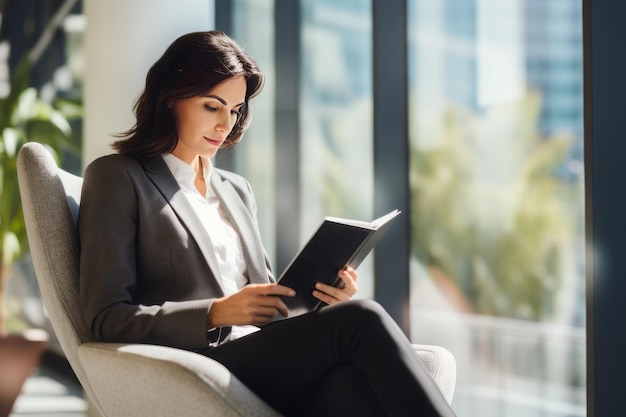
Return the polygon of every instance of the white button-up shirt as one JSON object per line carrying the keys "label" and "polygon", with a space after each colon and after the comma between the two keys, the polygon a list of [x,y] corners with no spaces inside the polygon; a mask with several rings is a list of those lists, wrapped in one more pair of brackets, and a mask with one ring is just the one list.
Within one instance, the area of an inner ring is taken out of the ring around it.
{"label": "white button-up shirt", "polygon": [[[211,186],[210,179],[212,168],[210,160],[205,158],[201,159],[206,189],[206,197],[202,196],[195,186],[196,173],[193,167],[171,154],[161,155],[180,186],[183,193],[210,236],[215,252],[222,284],[226,296],[234,294],[247,284],[245,260],[243,256],[243,249],[239,235],[232,225],[225,212],[217,195]],[[258,330],[256,326],[233,326],[230,339],[234,339]]]}

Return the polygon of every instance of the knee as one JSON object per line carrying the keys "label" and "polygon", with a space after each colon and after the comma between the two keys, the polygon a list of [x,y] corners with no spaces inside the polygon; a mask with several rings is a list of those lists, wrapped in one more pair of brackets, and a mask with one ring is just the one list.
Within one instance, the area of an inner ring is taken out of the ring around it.
{"label": "knee", "polygon": [[350,305],[360,310],[370,312],[376,314],[387,314],[384,308],[376,301],[368,299],[360,299],[356,300],[351,300],[345,304]]}
{"label": "knee", "polygon": [[352,317],[353,320],[357,320],[361,319],[368,322],[372,322],[373,320],[382,321],[388,320],[389,316],[385,309],[377,302],[373,300],[360,299],[358,300],[353,300],[340,303],[335,305],[340,314],[348,317]]}
{"label": "knee", "polygon": [[[359,347],[364,346],[369,346],[370,343],[378,343],[383,340],[388,340],[390,335],[395,333],[397,326],[393,320],[382,306],[377,302],[370,300],[354,300],[333,305],[328,308],[330,315],[327,316],[328,322],[332,324],[333,334],[342,335],[342,338],[338,345],[343,346],[348,350],[342,352],[352,352]],[[350,357],[349,353],[340,357]]]}

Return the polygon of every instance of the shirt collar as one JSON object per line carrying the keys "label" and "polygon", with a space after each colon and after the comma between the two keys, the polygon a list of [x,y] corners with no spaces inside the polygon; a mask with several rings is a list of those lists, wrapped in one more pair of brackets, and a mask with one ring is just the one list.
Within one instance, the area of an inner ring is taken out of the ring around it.
{"label": "shirt collar", "polygon": [[[183,161],[171,153],[161,155],[168,166],[174,177],[179,183],[193,186],[196,177],[196,173],[192,166]],[[212,166],[211,162],[208,158],[200,157],[202,161],[202,165],[205,182],[208,186],[210,182],[210,178],[212,171]]]}

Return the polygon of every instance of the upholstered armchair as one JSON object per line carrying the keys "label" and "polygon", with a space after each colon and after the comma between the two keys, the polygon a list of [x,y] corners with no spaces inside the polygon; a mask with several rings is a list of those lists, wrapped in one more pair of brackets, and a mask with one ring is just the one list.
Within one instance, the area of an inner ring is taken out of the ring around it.
{"label": "upholstered armchair", "polygon": [[[198,354],[178,349],[152,345],[95,343],[83,318],[78,291],[79,242],[76,226],[81,192],[82,178],[70,174],[58,168],[53,158],[41,144],[30,142],[21,148],[18,158],[18,178],[31,253],[44,304],[61,347],[90,401],[102,416],[138,417],[147,416],[276,416],[280,415],[246,387],[220,363]],[[454,358],[446,349],[436,346],[415,345],[416,350],[446,399],[451,402],[455,384],[456,370]]]}

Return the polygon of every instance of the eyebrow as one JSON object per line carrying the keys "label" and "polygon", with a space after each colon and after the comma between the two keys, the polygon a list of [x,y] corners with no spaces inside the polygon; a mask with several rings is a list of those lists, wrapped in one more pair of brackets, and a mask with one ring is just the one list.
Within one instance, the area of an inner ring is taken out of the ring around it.
{"label": "eyebrow", "polygon": [[[224,99],[219,96],[215,95],[205,95],[204,97],[208,98],[212,98],[217,100],[224,105],[228,105],[228,103]],[[234,107],[242,106],[246,103],[242,102],[240,103],[233,106]]]}

